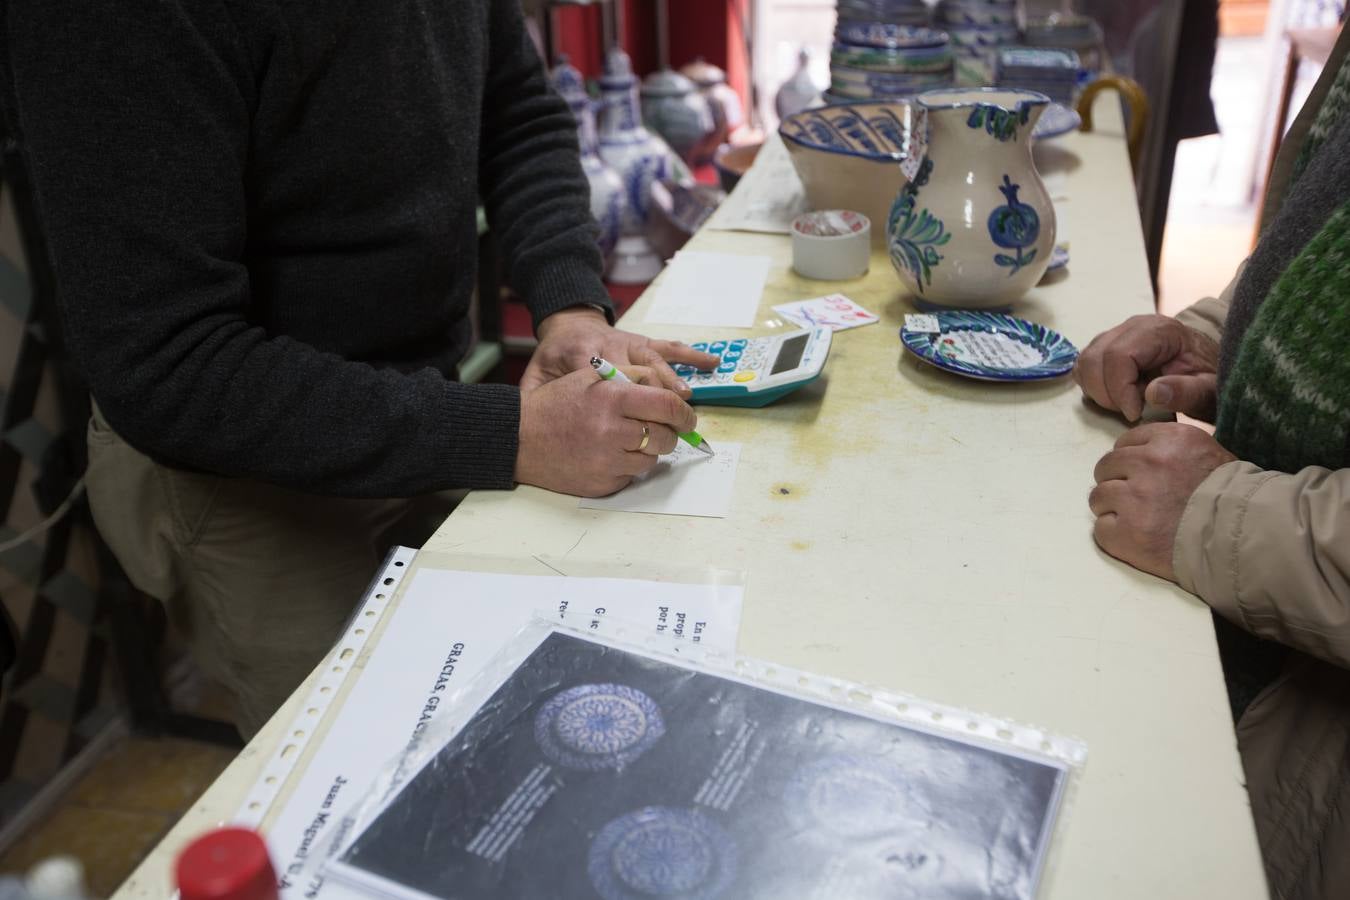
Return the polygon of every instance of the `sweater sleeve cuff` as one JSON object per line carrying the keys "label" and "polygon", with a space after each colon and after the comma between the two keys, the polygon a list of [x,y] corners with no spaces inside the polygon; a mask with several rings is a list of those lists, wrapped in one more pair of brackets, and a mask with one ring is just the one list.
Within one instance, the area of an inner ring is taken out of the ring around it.
{"label": "sweater sleeve cuff", "polygon": [[611,325],[616,321],[614,307],[603,282],[596,271],[583,260],[564,257],[557,259],[536,273],[530,284],[520,285],[520,290],[531,310],[535,331],[545,318],[564,309],[579,306],[593,306],[602,311]]}
{"label": "sweater sleeve cuff", "polygon": [[1202,599],[1218,614],[1249,631],[1253,630],[1241,597],[1239,575],[1239,554],[1244,536],[1249,501],[1265,482],[1279,474],[1265,471],[1247,461],[1232,461],[1217,468],[1198,486],[1187,503],[1178,527],[1173,549],[1173,567],[1179,585]]}
{"label": "sweater sleeve cuff", "polygon": [[514,472],[519,440],[520,394],[516,387],[504,385],[474,385],[450,384],[451,396],[443,415],[450,415],[448,438],[440,443],[439,467],[457,483],[450,486],[484,489],[511,489],[514,485]]}

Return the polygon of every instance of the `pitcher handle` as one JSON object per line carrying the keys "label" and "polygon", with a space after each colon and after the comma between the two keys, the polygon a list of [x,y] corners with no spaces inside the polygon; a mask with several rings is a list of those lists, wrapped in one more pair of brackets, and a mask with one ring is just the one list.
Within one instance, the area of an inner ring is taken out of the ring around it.
{"label": "pitcher handle", "polygon": [[1080,131],[1089,132],[1093,130],[1092,107],[1097,95],[1103,90],[1113,89],[1123,98],[1128,109],[1128,120],[1127,145],[1132,167],[1137,166],[1151,112],[1148,98],[1139,83],[1128,77],[1117,75],[1105,75],[1097,78],[1085,87],[1077,102],[1077,111],[1082,121]]}

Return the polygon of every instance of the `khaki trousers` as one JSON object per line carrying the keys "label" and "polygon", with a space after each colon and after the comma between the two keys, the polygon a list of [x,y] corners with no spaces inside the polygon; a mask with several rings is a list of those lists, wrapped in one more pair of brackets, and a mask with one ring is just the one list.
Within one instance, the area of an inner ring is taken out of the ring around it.
{"label": "khaki trousers", "polygon": [[240,732],[250,738],[329,651],[389,548],[397,544],[420,547],[463,495],[457,492],[409,499],[361,500],[314,496],[255,481],[188,472],[158,464],[123,441],[96,410],[88,428],[89,464],[85,485],[98,529],[136,587],[165,603],[171,624],[183,634],[200,666],[234,695]]}

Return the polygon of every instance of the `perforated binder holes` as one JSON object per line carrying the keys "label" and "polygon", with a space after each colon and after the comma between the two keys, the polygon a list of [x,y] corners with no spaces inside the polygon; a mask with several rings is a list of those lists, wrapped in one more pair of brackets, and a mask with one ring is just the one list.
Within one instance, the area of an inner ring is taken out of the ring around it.
{"label": "perforated binder holes", "polygon": [[320,694],[326,694],[331,693],[331,687],[326,685],[320,687]]}
{"label": "perforated binder holes", "polygon": [[307,709],[307,714],[313,716],[319,714],[319,709],[316,707],[311,707]]}
{"label": "perforated binder holes", "polygon": [[1003,740],[1011,740],[1013,737],[1013,733],[1009,730],[1005,728],[1000,728],[996,733],[999,738]]}
{"label": "perforated binder holes", "polygon": [[395,580],[393,577],[386,577],[382,583],[387,586],[394,584]]}
{"label": "perforated binder holes", "polygon": [[1043,740],[1040,745],[1040,749],[1045,752],[1049,752],[1052,748],[1052,743],[1048,740]]}
{"label": "perforated binder holes", "polygon": [[261,808],[261,804],[257,801],[254,801],[248,804],[248,809],[251,811],[255,811]]}
{"label": "perforated binder holes", "polygon": [[276,776],[267,776],[264,780],[265,785],[275,785],[277,781]]}
{"label": "perforated binder holes", "polygon": [[304,738],[305,734],[304,730],[297,730],[293,732],[293,736],[297,738]]}
{"label": "perforated binder holes", "polygon": [[341,673],[343,670],[343,666],[334,666],[331,670],[336,673]]}
{"label": "perforated binder holes", "polygon": [[354,655],[354,650],[350,648],[345,648],[340,655],[340,659],[344,661],[348,660]]}
{"label": "perforated binder holes", "polygon": [[835,684],[830,686],[829,693],[832,697],[839,697],[843,695],[844,691],[839,685]]}
{"label": "perforated binder holes", "polygon": [[287,759],[295,753],[298,749],[295,744],[287,744],[282,750],[280,755],[282,759]]}
{"label": "perforated binder holes", "polygon": [[354,635],[360,636],[365,635],[366,632],[365,629],[359,628],[354,631]]}
{"label": "perforated binder holes", "polygon": [[967,729],[973,732],[978,731],[980,726],[978,722],[972,720],[967,723]]}
{"label": "perforated binder holes", "polygon": [[810,684],[810,680],[805,676],[799,676],[797,680],[798,687],[807,688]]}
{"label": "perforated binder holes", "polygon": [[940,711],[936,711],[931,714],[932,721],[939,722],[943,720],[943,715]]}
{"label": "perforated binder holes", "polygon": [[[375,595],[375,599],[380,600],[385,599],[385,595],[381,593]],[[367,611],[365,615],[374,615],[374,611]]]}
{"label": "perforated binder holes", "polygon": [[394,565],[397,567],[402,567],[404,566],[404,562],[400,560],[401,561],[395,561]]}
{"label": "perforated binder holes", "polygon": [[872,696],[868,693],[864,691],[855,689],[849,692],[848,697],[851,701],[861,704],[869,703],[872,699]]}
{"label": "perforated binder holes", "polygon": [[906,713],[909,709],[909,705],[904,702],[900,702],[895,704],[895,708],[898,712],[902,713]]}

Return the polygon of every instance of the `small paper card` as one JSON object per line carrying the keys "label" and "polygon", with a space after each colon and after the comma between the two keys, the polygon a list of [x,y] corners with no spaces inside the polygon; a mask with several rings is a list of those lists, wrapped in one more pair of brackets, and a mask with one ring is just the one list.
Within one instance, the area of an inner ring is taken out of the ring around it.
{"label": "small paper card", "polygon": [[904,329],[917,333],[928,333],[939,334],[941,330],[937,316],[929,314],[906,314]]}
{"label": "small paper card", "polygon": [[680,441],[673,453],[662,457],[654,468],[637,478],[627,487],[608,497],[592,499],[582,498],[579,508],[692,516],[725,518],[729,514],[741,444],[718,441],[715,454],[712,458]]}
{"label": "small paper card", "polygon": [[872,324],[880,321],[877,316],[859,306],[845,295],[836,293],[824,297],[773,306],[776,312],[801,326],[811,328],[828,327],[836,331]]}

